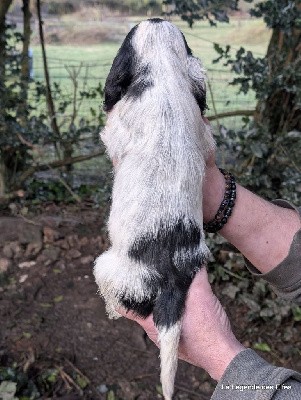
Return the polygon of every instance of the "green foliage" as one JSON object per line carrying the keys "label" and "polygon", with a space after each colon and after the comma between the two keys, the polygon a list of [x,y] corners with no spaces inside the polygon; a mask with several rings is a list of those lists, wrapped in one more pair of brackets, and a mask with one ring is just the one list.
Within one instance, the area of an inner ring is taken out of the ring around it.
{"label": "green foliage", "polygon": [[[228,45],[223,49],[219,44],[215,43],[214,48],[219,56],[212,62],[215,63],[225,59],[224,66],[231,66],[231,71],[240,76],[229,83],[232,85],[239,85],[239,91],[245,94],[251,89],[255,90],[257,100],[264,100],[268,94],[266,91],[268,85],[269,92],[275,90],[275,85],[267,84],[268,75],[268,63],[266,58],[254,57],[251,51],[247,51],[242,47],[237,51],[235,57],[231,58],[231,46]],[[274,83],[279,85],[279,79],[276,78]],[[277,85],[277,91],[280,87]]]}
{"label": "green foliage", "polygon": [[251,275],[244,267],[244,260],[242,256],[231,249],[224,239],[215,234],[210,234],[206,242],[211,252],[211,261],[208,265],[209,280],[213,287],[217,286],[218,290],[217,294],[226,296],[230,298],[233,304],[244,305],[247,309],[246,314],[246,318],[249,323],[271,323],[277,328],[286,321],[290,321],[291,324],[300,324],[301,318],[301,309],[297,306],[293,306],[286,301],[280,298],[273,292],[268,284],[263,279],[255,280],[251,279]]}
{"label": "green foliage", "polygon": [[83,376],[82,376],[78,374],[77,373],[75,380],[77,384],[81,389],[85,389],[88,385],[89,384],[89,380]]}
{"label": "green foliage", "polygon": [[27,146],[20,141],[20,134],[25,140],[29,140],[33,143],[37,143],[38,137],[38,133],[45,132],[45,126],[43,122],[34,117],[29,117],[29,113],[33,108],[28,106],[26,123],[22,123],[16,111],[21,105],[21,93],[23,86],[20,76],[21,60],[21,54],[19,49],[22,36],[16,30],[14,25],[8,25],[6,31],[5,36],[6,46],[5,51],[6,55],[5,60],[5,68],[4,75],[0,77],[0,155],[6,166],[11,173],[8,177],[11,181],[14,175],[25,168],[32,158]]}
{"label": "green foliage", "polygon": [[296,322],[300,322],[301,320],[301,307],[297,306],[294,306],[292,310],[293,312],[294,319]]}
{"label": "green foliage", "polygon": [[[229,10],[238,10],[238,0],[203,0],[199,1],[195,0],[163,0],[163,4],[170,7],[170,11],[166,12],[167,16],[173,14],[180,15],[182,19],[188,23],[191,28],[196,21],[203,20],[208,20],[211,25],[216,26],[216,21],[221,22],[229,22]],[[268,27],[272,29],[276,27],[287,32],[291,31],[292,26],[299,27],[301,23],[300,14],[297,10],[297,1],[267,0],[254,5],[254,8],[250,10],[250,14],[255,17],[263,17]],[[254,0],[243,0],[248,3],[253,3]]]}
{"label": "green foliage", "polygon": [[301,162],[300,158],[301,144],[301,65],[300,58],[294,58],[294,49],[299,37],[294,37],[292,33],[297,26],[300,15],[296,2],[267,1],[257,4],[252,13],[257,16],[263,16],[268,26],[276,29],[273,34],[267,56],[263,58],[254,57],[253,53],[242,48],[236,52],[235,56],[231,56],[231,46],[221,48],[218,44],[214,45],[219,57],[214,62],[224,60],[224,66],[229,66],[237,76],[230,84],[238,86],[240,92],[247,93],[251,88],[255,91],[258,102],[256,120],[251,123],[246,122],[245,127],[235,132],[221,126],[221,135],[217,140],[220,146],[229,154],[235,155],[235,165],[230,165],[236,175],[240,177],[240,182],[259,194],[270,199],[280,197],[288,199],[297,204],[301,202]]}
{"label": "green foliage", "polygon": [[250,12],[251,15],[257,17],[263,17],[266,24],[270,29],[276,28],[281,30],[287,33],[291,33],[293,28],[300,28],[301,26],[300,12],[297,7],[297,1],[290,1],[268,0],[255,5],[255,6]]}
{"label": "green foliage", "polygon": [[238,0],[204,0],[200,1],[192,0],[164,0],[163,3],[167,6],[171,6],[171,10],[164,13],[167,15],[177,14],[192,27],[195,21],[202,20],[208,20],[211,26],[216,26],[216,21],[221,22],[229,22],[228,9],[237,10]]}
{"label": "green foliage", "polygon": [[[51,89],[56,107],[57,118],[60,128],[60,133],[58,136],[54,131],[49,131],[47,138],[47,144],[51,143],[60,149],[60,157],[63,157],[64,148],[71,146],[73,151],[74,147],[80,148],[80,144],[79,140],[81,135],[90,134],[97,143],[100,129],[104,124],[104,113],[98,105],[102,103],[103,95],[103,89],[101,83],[94,87],[87,88],[85,80],[80,89],[76,81],[75,86],[76,93],[67,92],[61,84],[54,82]],[[46,92],[46,87],[43,82],[37,81],[34,88],[35,92],[33,99],[35,105],[45,104]],[[93,100],[93,106],[91,106],[89,112],[84,114],[80,114],[80,106],[84,100]],[[47,117],[44,113],[40,111],[41,107],[36,106],[35,110],[41,113],[35,118],[40,121],[46,121]]]}
{"label": "green foliage", "polygon": [[267,343],[261,342],[259,343],[255,343],[253,347],[255,350],[259,350],[265,352],[271,352],[271,348],[270,347]]}
{"label": "green foliage", "polygon": [[228,163],[226,167],[232,171],[237,177],[240,183],[255,192],[270,200],[277,198],[284,198],[298,205],[301,201],[301,162],[300,158],[301,150],[301,133],[298,131],[284,132],[277,135],[277,136],[265,129],[257,126],[252,122],[248,122],[244,128],[236,131],[230,130],[223,126],[221,127],[220,136],[215,137],[221,151],[229,155]]}
{"label": "green foliage", "polygon": [[[55,202],[74,203],[75,199],[65,185],[56,179],[46,180],[31,178],[26,185],[26,201],[28,201],[32,204],[40,204],[46,202]],[[92,199],[95,204],[103,206],[109,199],[111,192],[111,180],[104,181],[102,185],[96,185],[98,186],[83,184],[78,185],[71,190],[82,199],[87,198]]]}
{"label": "green foliage", "polygon": [[140,14],[146,14],[151,11],[152,13],[156,13],[158,14],[162,12],[161,6],[161,2],[158,0],[125,0],[121,2],[117,0],[100,0],[99,3],[113,10],[118,10],[121,12],[135,15]]}
{"label": "green foliage", "polygon": [[3,400],[19,400],[14,396],[16,392],[16,384],[15,382],[3,381],[0,385],[0,398]]}
{"label": "green foliage", "polygon": [[[301,62],[296,49],[300,41],[300,35],[295,29],[300,27],[301,13],[296,1],[269,0],[256,4],[251,11],[251,15],[263,18],[268,28],[273,29],[272,37],[266,57],[255,57],[253,53],[241,47],[234,55],[229,44],[223,48],[216,43],[214,47],[218,54],[214,63],[223,61],[236,76],[230,84],[237,86],[240,93],[247,94],[251,88],[254,92],[258,101],[255,122],[245,120],[242,128],[235,132],[221,125],[220,134],[217,138],[218,146],[228,157],[228,166],[238,178],[241,183],[257,193],[270,199],[282,197],[292,201],[298,204],[301,200],[301,132]],[[225,13],[235,6],[234,2],[223,2],[223,8],[219,1],[210,0],[202,2],[192,0],[188,2],[179,0],[165,2],[174,6],[173,13],[178,14],[191,25],[195,20],[213,18],[218,21],[226,22],[228,18],[218,18],[214,13],[215,7],[221,8]]]}
{"label": "green foliage", "polygon": [[[6,392],[6,397],[3,396],[4,399],[11,400],[35,400],[40,398],[40,389],[33,379],[23,372],[15,364],[10,367],[0,367],[0,395]],[[47,379],[47,371],[45,371],[44,374],[45,379]],[[44,378],[41,378],[42,387],[44,382]]]}
{"label": "green foliage", "polygon": [[107,395],[106,400],[117,400],[115,394],[112,390],[110,390]]}
{"label": "green foliage", "polygon": [[48,10],[47,10],[49,14],[58,15],[62,15],[72,13],[76,11],[76,6],[70,1],[62,1],[58,2],[54,1],[50,1],[48,4]]}
{"label": "green foliage", "polygon": [[[99,130],[104,124],[104,113],[98,105],[102,103],[103,95],[103,90],[100,83],[94,87],[87,87],[87,79],[82,80],[80,84],[77,79],[82,67],[75,69],[69,68],[69,77],[73,92],[67,91],[59,84],[54,82],[51,89],[54,95],[54,100],[57,112],[57,118],[60,128],[59,135],[51,129],[48,116],[45,112],[46,106],[46,86],[40,81],[30,82],[31,95],[24,105],[20,99],[24,84],[21,80],[20,75],[21,62],[20,43],[22,36],[16,31],[14,26],[9,26],[6,31],[6,43],[5,74],[0,79],[0,103],[1,107],[0,114],[0,157],[6,168],[6,178],[9,190],[19,185],[18,178],[34,161],[34,149],[39,148],[41,153],[46,145],[53,145],[56,150],[56,156],[60,159],[71,157],[75,149],[81,149],[80,136],[90,135],[97,143]],[[95,105],[91,106],[89,112],[81,115],[80,110],[82,103],[91,99]],[[26,108],[26,112],[18,113],[19,108]],[[39,154],[45,157],[46,154]],[[86,78],[88,73],[86,70]]]}
{"label": "green foliage", "polygon": [[[28,371],[24,372],[14,363],[10,366],[0,367],[0,399],[5,400],[35,400],[45,398],[51,398],[55,389],[61,385],[60,368],[43,368],[31,367]],[[88,379],[77,373],[73,373],[72,377],[78,386],[83,390],[87,387],[89,383]]]}
{"label": "green foliage", "polygon": [[260,101],[264,101],[276,93],[285,92],[295,97],[295,102],[297,106],[301,103],[301,74],[297,73],[296,68],[300,68],[300,60],[295,63],[286,63],[286,53],[280,54],[277,61],[283,68],[272,72],[268,57],[254,57],[251,51],[247,51],[242,47],[237,51],[235,57],[230,56],[231,47],[228,44],[224,49],[215,43],[214,48],[220,56],[212,62],[216,63],[225,58],[224,66],[230,66],[232,72],[238,75],[230,84],[239,86],[239,91],[246,94],[251,88],[256,92],[256,98]]}

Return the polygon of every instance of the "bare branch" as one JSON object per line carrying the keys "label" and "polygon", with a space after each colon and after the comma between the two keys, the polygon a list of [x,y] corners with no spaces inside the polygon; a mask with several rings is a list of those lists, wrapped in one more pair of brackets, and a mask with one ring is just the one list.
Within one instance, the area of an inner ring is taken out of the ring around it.
{"label": "bare branch", "polygon": [[70,126],[72,126],[74,123],[78,113],[77,102],[78,82],[78,78],[80,74],[82,67],[83,63],[81,62],[79,66],[77,68],[75,67],[71,67],[65,66],[70,78],[73,86],[73,110],[71,118]]}
{"label": "bare branch", "polygon": [[23,182],[31,176],[36,172],[40,171],[44,171],[48,169],[53,169],[83,161],[91,159],[99,156],[104,154],[105,153],[104,149],[100,150],[100,151],[86,155],[76,156],[78,157],[72,157],[61,160],[57,160],[49,163],[39,164],[34,166],[30,166],[19,178],[17,182],[17,186],[21,186]]}
{"label": "bare branch", "polygon": [[55,108],[52,96],[48,66],[46,54],[44,36],[43,27],[43,23],[42,19],[41,14],[40,0],[37,0],[37,10],[39,26],[39,32],[40,40],[42,51],[43,64],[44,68],[44,72],[46,84],[46,95],[48,111],[50,119],[50,123],[54,133],[59,137],[61,136],[59,128],[57,123],[56,116]]}
{"label": "bare branch", "polygon": [[25,194],[26,193],[22,190],[17,190],[10,193],[4,194],[0,194],[0,204],[2,203],[6,203],[13,199],[18,197],[19,198],[23,198]]}
{"label": "bare branch", "polygon": [[255,112],[255,110],[233,110],[235,111],[231,111],[213,115],[206,118],[210,121],[211,121],[220,119],[225,118],[237,116],[254,116]]}
{"label": "bare branch", "polygon": [[[217,126],[219,130],[220,125],[217,111],[215,103],[215,101],[212,88],[210,81],[208,80],[207,82],[210,94],[213,107],[215,120],[217,121]],[[208,120],[210,118],[209,116]],[[211,120],[213,120],[212,118]]]}

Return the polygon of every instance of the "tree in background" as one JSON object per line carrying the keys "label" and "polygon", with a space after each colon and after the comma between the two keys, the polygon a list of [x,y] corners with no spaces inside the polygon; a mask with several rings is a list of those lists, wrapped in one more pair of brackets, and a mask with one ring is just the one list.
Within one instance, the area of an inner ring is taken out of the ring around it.
{"label": "tree in background", "polygon": [[[13,0],[4,0],[0,2],[0,124],[1,124],[3,105],[3,98],[5,85],[4,81],[5,71],[6,47],[6,15],[9,8]],[[5,177],[4,179],[5,171],[5,163],[3,159],[3,155],[0,151],[0,195],[4,193],[5,189]],[[0,134],[4,135],[2,131]]]}
{"label": "tree in background", "polygon": [[[225,60],[225,65],[229,65],[234,73],[239,75],[232,83],[239,86],[241,91],[245,93],[250,89],[254,90],[258,101],[254,118],[255,122],[251,129],[238,132],[228,132],[224,143],[232,151],[236,151],[240,161],[236,168],[238,174],[243,174],[243,179],[253,189],[271,197],[284,195],[295,200],[300,200],[301,184],[300,176],[301,172],[300,156],[301,148],[301,2],[288,0],[267,0],[255,4],[250,12],[253,17],[262,17],[272,33],[266,56],[262,58],[254,57],[253,53],[242,48],[238,50],[235,57],[231,57],[231,47],[221,48],[218,44],[214,45],[219,54],[218,60]],[[162,2],[170,7],[168,15],[177,14],[192,27],[195,22],[201,20],[208,20],[211,25],[216,25],[216,22],[229,22],[229,10],[238,10],[238,0],[166,0]],[[254,0],[245,0],[250,4]],[[296,195],[291,196],[292,192]]]}
{"label": "tree in background", "polygon": [[4,74],[4,70],[5,66],[4,65],[5,55],[6,45],[5,47],[6,41],[6,36],[5,38],[6,32],[6,15],[10,6],[12,2],[12,0],[2,0],[0,3],[0,76],[1,78]]}
{"label": "tree in background", "polygon": [[22,44],[23,42],[21,57],[21,65],[20,74],[21,82],[20,93],[20,101],[18,109],[18,113],[22,122],[23,119],[23,124],[26,124],[26,119],[28,111],[27,107],[28,93],[28,87],[30,79],[30,56],[29,52],[30,48],[31,26],[30,0],[23,0],[23,5],[22,9],[23,15],[23,33]]}
{"label": "tree in background", "polygon": [[[43,33],[40,6],[40,1],[36,0],[38,11],[40,33],[43,55],[45,78],[46,83],[40,82],[30,82],[30,59],[29,52],[31,32],[31,25],[30,0],[22,0],[23,30],[22,34],[16,30],[14,26],[6,23],[6,15],[13,0],[1,0],[0,5],[0,200],[10,198],[8,192],[23,188],[25,183],[35,172],[57,168],[66,168],[70,170],[73,163],[83,161],[103,154],[103,148],[89,154],[73,156],[75,148],[80,146],[80,136],[89,134],[95,139],[103,123],[103,112],[98,106],[90,108],[90,114],[80,115],[80,108],[84,99],[95,99],[101,105],[103,94],[102,88],[100,84],[95,87],[86,87],[88,71],[83,82],[79,83],[79,74],[83,67],[75,68],[67,68],[73,93],[66,95],[58,83],[50,84]],[[56,151],[56,160],[49,162],[37,162],[34,158],[34,154],[45,158],[43,151],[44,145],[53,145]],[[48,116],[38,106],[42,101],[46,102],[48,109]],[[63,122],[57,123],[56,106],[59,114],[64,116]],[[31,84],[32,94],[29,100],[28,91]],[[53,89],[56,97],[55,106],[52,93]],[[65,115],[71,110],[69,121]]]}
{"label": "tree in background", "polygon": [[[30,35],[30,23],[29,0],[23,0],[24,30],[24,36],[14,31],[12,26],[6,23],[6,15],[13,0],[4,0],[0,2],[0,146],[0,196],[4,194],[8,184],[12,179],[14,174],[26,164],[26,152],[23,145],[17,138],[17,132],[21,133],[25,123],[25,116],[27,108],[28,70],[28,50]],[[16,46],[22,42],[22,51],[20,52]],[[16,115],[20,115],[20,119],[14,118]],[[22,119],[23,124],[19,123]]]}

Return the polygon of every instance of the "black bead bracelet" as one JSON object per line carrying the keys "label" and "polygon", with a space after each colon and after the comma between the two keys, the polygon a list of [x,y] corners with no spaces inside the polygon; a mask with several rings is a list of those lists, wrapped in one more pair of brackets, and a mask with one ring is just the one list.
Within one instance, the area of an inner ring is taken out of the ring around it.
{"label": "black bead bracelet", "polygon": [[224,175],[225,181],[225,190],[224,197],[218,210],[215,216],[212,220],[207,223],[204,223],[203,226],[204,230],[209,233],[215,233],[222,229],[227,222],[232,213],[235,204],[236,194],[236,185],[234,176],[229,172],[225,170],[220,168],[221,173]]}

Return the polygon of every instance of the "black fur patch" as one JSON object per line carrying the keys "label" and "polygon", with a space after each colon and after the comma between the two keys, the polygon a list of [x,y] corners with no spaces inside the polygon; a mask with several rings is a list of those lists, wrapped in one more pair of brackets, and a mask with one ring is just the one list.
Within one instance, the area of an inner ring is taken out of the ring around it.
{"label": "black fur patch", "polygon": [[147,20],[150,22],[153,23],[159,23],[164,22],[164,20],[160,18],[152,18]]}
{"label": "black fur patch", "polygon": [[104,109],[106,112],[110,111],[113,107],[122,97],[126,92],[133,79],[134,69],[135,50],[134,49],[131,42],[134,35],[137,29],[137,24],[128,34],[125,39],[120,48],[114,60],[105,84],[104,93],[105,97],[104,102]]}
{"label": "black fur patch", "polygon": [[187,55],[192,56],[192,54],[193,56],[192,51],[188,45],[185,37],[183,33],[181,31],[183,39],[187,53]]}
{"label": "black fur patch", "polygon": [[105,84],[104,92],[105,96],[104,105],[104,111],[109,112],[113,107],[123,96],[132,97],[135,99],[140,97],[146,89],[152,86],[153,84],[150,78],[150,67],[147,65],[137,67],[139,62],[138,58],[132,43],[132,39],[137,29],[138,25],[136,25],[127,35],[118,52],[114,60]]}
{"label": "black fur patch", "polygon": [[140,302],[137,301],[133,299],[127,299],[123,297],[125,296],[120,296],[119,300],[123,307],[134,312],[134,313],[143,318],[145,318],[149,316],[153,311],[154,304],[155,298],[155,294],[153,294],[150,299],[146,299]]}
{"label": "black fur patch", "polygon": [[[201,111],[202,115],[208,107],[207,108],[206,97],[206,92],[200,88],[193,90],[193,94]],[[183,33],[182,34],[183,39],[186,49],[188,57],[189,56],[193,56],[193,55],[192,51],[188,45],[185,37]]]}
{"label": "black fur patch", "polygon": [[209,108],[208,107],[206,101],[206,92],[201,88],[197,88],[199,89],[194,89],[193,92],[194,97],[200,109],[202,114],[204,114],[205,110]]}
{"label": "black fur patch", "polygon": [[150,77],[150,66],[146,64],[141,67],[139,67],[139,72],[134,75],[132,81],[131,85],[130,85],[126,94],[127,97],[136,99],[141,97],[144,91],[154,85]]}
{"label": "black fur patch", "polygon": [[[187,250],[187,251],[199,246],[201,237],[200,230],[196,224],[190,221],[184,225],[183,219],[179,218],[172,226],[166,226],[165,224],[161,223],[159,228],[155,236],[151,233],[143,236],[136,240],[129,250],[128,254],[130,258],[148,265],[157,265],[162,264],[162,258],[172,258],[175,252],[181,250]],[[159,270],[162,274],[166,268],[163,266],[163,271]]]}
{"label": "black fur patch", "polygon": [[159,295],[156,301],[153,311],[153,316],[154,322],[157,327],[164,327],[168,329],[181,319],[184,311],[187,292],[189,290],[182,290],[177,287],[170,287],[163,290]]}
{"label": "black fur patch", "polygon": [[[170,327],[180,319],[184,308],[186,296],[191,283],[196,273],[201,267],[204,261],[203,255],[187,257],[187,253],[194,251],[199,245],[201,237],[200,230],[195,223],[191,222],[184,224],[183,219],[179,218],[179,220],[171,226],[166,226],[162,223],[156,235],[150,234],[144,236],[138,239],[131,247],[128,253],[129,257],[157,271],[158,278],[151,281],[145,282],[146,286],[154,295],[156,299],[153,305],[154,320],[157,326],[161,326]],[[186,255],[186,257],[177,257],[177,252]],[[151,307],[147,308],[145,304],[145,306],[148,311]]]}

